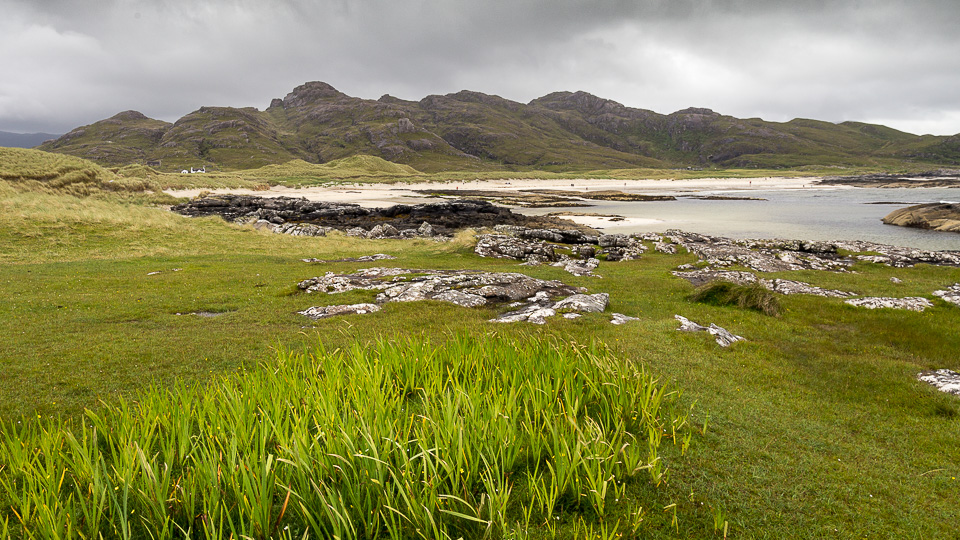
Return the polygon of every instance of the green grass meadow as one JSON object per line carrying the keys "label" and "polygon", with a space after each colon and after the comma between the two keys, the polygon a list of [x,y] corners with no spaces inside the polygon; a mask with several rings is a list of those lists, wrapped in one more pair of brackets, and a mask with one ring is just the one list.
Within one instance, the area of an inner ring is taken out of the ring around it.
{"label": "green grass meadow", "polygon": [[[33,188],[19,180],[0,180],[0,513],[1,538],[953,538],[960,519],[960,400],[915,381],[919,370],[960,367],[960,309],[931,296],[932,291],[960,281],[960,269],[922,266],[900,270],[863,262],[850,273],[803,272],[770,274],[870,295],[927,296],[936,306],[924,312],[856,309],[837,299],[778,295],[779,314],[693,300],[694,288],[669,272],[695,257],[648,252],[640,260],[600,264],[598,277],[574,277],[553,266],[529,267],[473,255],[470,233],[448,243],[272,235],[209,218],[187,219],[129,194]],[[373,266],[514,271],[610,293],[609,313],[550,319],[545,326],[489,323],[502,308],[463,308],[440,302],[386,304],[379,313],[312,321],[295,313],[310,306],[372,301],[372,291],[324,295],[298,293],[298,281],[328,272],[348,272]],[[725,327],[747,339],[724,350],[705,333],[678,333],[674,314]],[[310,264],[302,258],[334,259],[374,253],[397,255],[395,262]],[[610,310],[640,318],[621,327],[609,324]]]}

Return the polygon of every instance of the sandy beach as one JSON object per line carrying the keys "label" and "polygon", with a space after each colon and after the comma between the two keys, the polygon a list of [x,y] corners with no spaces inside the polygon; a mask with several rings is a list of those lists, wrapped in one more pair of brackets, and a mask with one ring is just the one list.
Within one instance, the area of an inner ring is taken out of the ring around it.
{"label": "sandy beach", "polygon": [[[554,190],[579,192],[584,191],[617,190],[629,193],[656,195],[688,195],[700,192],[726,192],[741,193],[753,191],[816,189],[817,178],[764,177],[760,178],[643,179],[639,180],[586,179],[566,180],[548,180],[526,179],[390,184],[364,183],[330,186],[318,186],[299,189],[276,185],[266,192],[245,189],[191,190],[166,190],[169,194],[179,197],[195,197],[204,191],[214,194],[241,194],[265,197],[301,197],[314,201],[353,203],[366,207],[383,207],[398,204],[415,204],[436,201],[436,197],[425,196],[417,191],[437,189],[450,190],[464,189],[497,191]],[[612,226],[622,227],[648,225],[659,223],[658,219],[596,215],[578,215],[574,213],[563,217],[587,226],[602,228]],[[583,214],[591,214],[588,208]]]}
{"label": "sandy beach", "polygon": [[367,207],[389,206],[393,204],[427,202],[435,199],[424,196],[416,191],[436,189],[453,190],[459,189],[505,191],[539,190],[543,189],[577,191],[602,190],[616,190],[632,193],[657,195],[690,194],[705,191],[715,192],[719,191],[782,190],[807,189],[815,188],[818,178],[764,177],[766,178],[732,179],[704,178],[700,179],[626,180],[595,179],[555,180],[520,179],[516,180],[489,180],[395,184],[362,183],[331,186],[318,186],[298,189],[282,186],[273,186],[270,190],[258,191],[243,189],[206,189],[166,190],[172,195],[179,197],[194,197],[204,191],[214,194],[243,194],[270,197],[284,196],[303,197],[309,200],[336,202],[352,202]]}

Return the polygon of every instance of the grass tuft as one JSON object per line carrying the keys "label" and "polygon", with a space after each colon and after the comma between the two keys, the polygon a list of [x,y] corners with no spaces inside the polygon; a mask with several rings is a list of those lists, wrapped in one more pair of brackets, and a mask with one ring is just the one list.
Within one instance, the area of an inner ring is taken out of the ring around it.
{"label": "grass tuft", "polygon": [[695,291],[690,297],[690,301],[720,306],[733,306],[743,309],[747,309],[759,312],[769,316],[778,316],[781,310],[781,306],[776,294],[770,291],[759,284],[741,285],[726,281],[718,280],[702,286]]}

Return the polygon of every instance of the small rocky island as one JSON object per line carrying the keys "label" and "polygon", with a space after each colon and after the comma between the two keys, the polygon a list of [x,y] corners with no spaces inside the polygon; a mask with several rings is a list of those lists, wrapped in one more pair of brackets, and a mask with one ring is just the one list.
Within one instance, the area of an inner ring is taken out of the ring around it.
{"label": "small rocky island", "polygon": [[960,203],[933,203],[912,206],[896,210],[884,217],[882,221],[886,224],[934,230],[960,233]]}

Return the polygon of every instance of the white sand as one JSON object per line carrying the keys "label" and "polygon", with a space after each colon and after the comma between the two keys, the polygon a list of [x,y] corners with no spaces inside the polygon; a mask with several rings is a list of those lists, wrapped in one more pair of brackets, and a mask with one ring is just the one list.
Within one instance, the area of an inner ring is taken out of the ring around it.
{"label": "white sand", "polygon": [[[484,180],[461,182],[403,184],[362,184],[310,187],[300,189],[278,186],[265,191],[257,191],[245,189],[226,189],[208,190],[200,189],[178,190],[166,190],[169,194],[179,197],[194,197],[203,191],[218,194],[242,194],[269,197],[285,196],[300,197],[315,201],[355,203],[365,207],[380,207],[403,203],[410,204],[437,201],[414,191],[435,189],[454,190],[461,189],[470,190],[513,191],[537,189],[566,190],[571,191],[616,190],[632,193],[659,195],[686,194],[704,191],[715,192],[738,192],[807,189],[816,188],[817,178],[764,177],[743,179],[723,179],[713,178],[666,180],[619,180],[601,179],[545,180],[526,179],[516,180]],[[593,223],[600,224],[597,220],[604,220],[605,224],[630,225],[638,218],[629,218],[619,222],[609,223],[609,219],[595,216],[569,216],[576,221],[585,224]]]}

